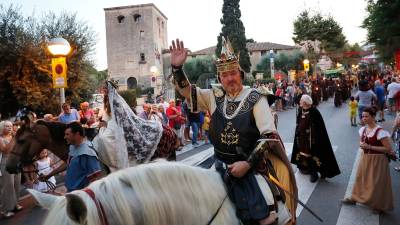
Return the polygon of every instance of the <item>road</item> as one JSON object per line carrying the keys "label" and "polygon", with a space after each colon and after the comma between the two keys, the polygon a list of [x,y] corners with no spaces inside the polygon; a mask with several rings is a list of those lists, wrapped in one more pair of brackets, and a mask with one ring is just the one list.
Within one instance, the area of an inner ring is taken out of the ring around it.
{"label": "road", "polygon": [[[390,164],[391,169],[392,183],[394,194],[395,209],[392,212],[380,215],[372,214],[372,211],[362,206],[341,206],[340,201],[346,194],[350,192],[356,171],[357,165],[359,139],[358,134],[359,127],[351,127],[348,115],[348,111],[345,105],[339,108],[334,108],[332,100],[319,105],[318,107],[325,121],[326,125],[335,153],[342,174],[331,179],[321,180],[314,184],[309,182],[308,177],[297,172],[295,174],[298,185],[299,193],[299,197],[303,202],[323,219],[325,223],[320,223],[308,212],[300,206],[297,211],[299,225],[389,225],[400,224],[400,193],[396,191],[400,186],[400,173],[393,170],[394,165],[399,165],[398,161]],[[12,219],[6,220],[0,220],[0,225],[20,225],[40,224],[47,211],[34,205],[30,198],[26,198],[22,203],[26,208]],[[212,146],[208,144],[193,149],[190,144],[178,153],[177,160],[187,164],[208,167],[212,161],[209,157],[212,156]],[[294,138],[295,118],[295,109],[291,109],[283,112],[279,112],[279,121],[278,130],[284,142],[288,156],[291,154],[292,143]],[[386,115],[386,122],[380,124],[386,129],[389,129],[392,125],[394,117],[390,115]]]}

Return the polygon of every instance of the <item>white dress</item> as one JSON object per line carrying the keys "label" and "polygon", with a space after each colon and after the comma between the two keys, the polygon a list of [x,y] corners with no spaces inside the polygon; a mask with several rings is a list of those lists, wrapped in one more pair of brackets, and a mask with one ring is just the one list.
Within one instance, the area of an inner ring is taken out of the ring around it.
{"label": "white dress", "polygon": [[117,139],[115,136],[116,130],[118,126],[114,120],[104,111],[101,114],[103,121],[107,122],[107,127],[101,127],[98,133],[92,142],[94,147],[97,151],[98,155],[102,162],[108,166],[111,172],[117,171],[117,170],[129,167],[128,155],[123,144],[124,143],[118,143]]}
{"label": "white dress", "polygon": [[[45,175],[49,174],[52,170],[52,168],[50,164],[50,159],[49,157],[45,157],[47,158],[37,160],[36,162],[37,166],[38,173],[39,175],[41,174]],[[49,191],[49,188],[46,182],[39,182],[35,184],[33,184],[33,189],[43,192],[45,192]],[[48,182],[51,182],[55,187],[56,181],[54,176],[53,176],[48,179]]]}

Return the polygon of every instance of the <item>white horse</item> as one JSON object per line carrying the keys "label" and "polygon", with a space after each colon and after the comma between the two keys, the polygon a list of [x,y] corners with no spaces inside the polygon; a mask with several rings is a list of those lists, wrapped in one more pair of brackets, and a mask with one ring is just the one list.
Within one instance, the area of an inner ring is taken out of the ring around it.
{"label": "white horse", "polygon": [[[220,175],[216,171],[187,166],[179,163],[163,162],[156,162],[137,166],[118,171],[90,184],[88,188],[95,193],[95,199],[100,203],[96,205],[93,199],[84,191],[80,190],[69,193],[64,196],[56,196],[29,190],[40,205],[50,210],[44,224],[58,224],[62,225],[73,224],[101,225],[102,212],[97,207],[101,205],[104,209],[104,213],[109,225],[203,225],[207,225],[216,213],[215,217],[210,224],[227,225],[237,225],[241,224],[236,216],[235,207],[229,199]],[[279,220],[279,224],[287,222]]]}

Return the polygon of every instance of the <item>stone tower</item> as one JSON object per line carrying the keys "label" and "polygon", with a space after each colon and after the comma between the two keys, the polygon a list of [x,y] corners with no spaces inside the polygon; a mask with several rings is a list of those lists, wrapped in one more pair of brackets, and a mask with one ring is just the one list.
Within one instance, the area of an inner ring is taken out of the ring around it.
{"label": "stone tower", "polygon": [[155,87],[155,95],[159,94],[161,90],[163,79],[163,63],[162,50],[167,48],[167,17],[153,4],[141,4],[128,6],[105,8],[107,54],[108,72],[109,77],[119,81],[119,86],[122,90],[126,89]]}

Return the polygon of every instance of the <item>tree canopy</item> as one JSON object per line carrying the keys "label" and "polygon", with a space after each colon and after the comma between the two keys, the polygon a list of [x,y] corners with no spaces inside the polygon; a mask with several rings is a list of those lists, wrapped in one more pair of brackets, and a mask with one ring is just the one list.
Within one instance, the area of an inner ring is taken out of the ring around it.
{"label": "tree canopy", "polygon": [[84,100],[88,100],[96,88],[93,84],[93,79],[96,79],[96,71],[90,57],[95,44],[95,34],[91,28],[84,22],[80,21],[75,14],[62,13],[58,15],[51,12],[44,14],[41,18],[29,17],[24,17],[18,7],[0,5],[0,107],[1,113],[5,114],[14,113],[20,106],[27,106],[36,111],[48,112],[55,113],[59,112],[59,89],[52,89],[51,68],[51,55],[47,48],[47,44],[50,39],[56,37],[62,37],[69,42],[73,50],[67,57],[68,76],[68,88],[66,88],[66,97],[68,101],[78,103]]}
{"label": "tree canopy", "polygon": [[302,41],[310,40],[314,41],[315,40],[321,41],[321,47],[326,51],[336,51],[343,48],[346,42],[346,39],[343,33],[342,28],[331,16],[325,18],[319,13],[312,16],[310,15],[309,11],[305,10],[306,11],[301,12],[297,18],[294,22],[294,31],[292,39],[297,45]]}
{"label": "tree canopy", "polygon": [[201,75],[206,74],[216,74],[216,67],[214,61],[214,59],[210,56],[201,56],[194,58],[188,59],[184,65],[184,70],[185,70],[189,80],[192,83],[196,83]]}
{"label": "tree canopy", "polygon": [[[289,70],[303,70],[303,63],[302,63],[304,59],[305,58],[303,53],[299,51],[295,51],[289,54],[287,53],[281,53],[277,54],[274,58],[274,66],[275,70],[279,70],[284,72],[288,75]],[[256,67],[258,71],[264,71],[264,73],[268,78],[271,73],[270,66],[270,60],[269,56],[264,56],[257,65]]]}
{"label": "tree canopy", "polygon": [[395,51],[400,49],[400,0],[379,0],[375,1],[369,0],[366,11],[369,15],[364,19],[362,27],[367,28],[367,38],[368,42],[374,43],[376,47],[379,51],[379,55],[385,62],[389,62],[393,60]]}
{"label": "tree canopy", "polygon": [[216,56],[220,57],[222,37],[229,38],[230,41],[235,52],[235,54],[239,54],[241,68],[246,72],[250,72],[251,66],[250,58],[246,44],[247,41],[251,42],[252,39],[247,40],[246,38],[244,25],[241,20],[241,13],[239,4],[240,0],[224,0],[223,6],[222,10],[223,16],[220,21],[222,25],[222,30],[218,38],[218,42],[216,50]]}

